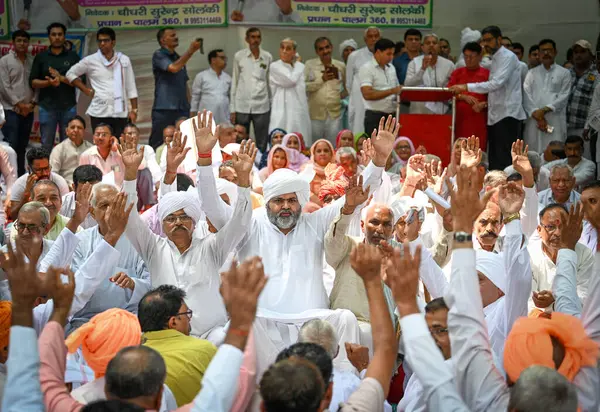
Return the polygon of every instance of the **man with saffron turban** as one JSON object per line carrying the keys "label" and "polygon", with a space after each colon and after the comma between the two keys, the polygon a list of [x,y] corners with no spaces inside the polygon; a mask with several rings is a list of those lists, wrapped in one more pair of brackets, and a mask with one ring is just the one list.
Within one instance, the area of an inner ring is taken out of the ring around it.
{"label": "man with saffron turban", "polygon": [[[188,302],[194,314],[191,321],[192,334],[209,340],[218,345],[224,338],[223,327],[227,321],[227,314],[219,290],[220,283],[219,270],[244,236],[250,224],[252,209],[250,201],[250,175],[256,154],[254,143],[242,142],[239,153],[234,152],[232,160],[233,166],[237,173],[238,192],[233,215],[226,225],[219,225],[209,219],[219,232],[202,238],[197,235],[194,230],[202,215],[201,202],[223,202],[217,193],[212,166],[210,172],[213,177],[212,185],[199,200],[198,194],[193,192],[169,192],[161,198],[158,207],[158,214],[167,238],[162,238],[152,233],[148,227],[141,219],[138,214],[132,213],[129,218],[126,230],[126,236],[148,266],[154,287],[166,284],[174,285],[184,290],[189,298]],[[127,142],[122,156],[126,167],[124,190],[132,203],[136,198],[135,171],[143,158],[143,153],[139,152],[135,146]],[[198,157],[211,161],[211,154],[198,146]],[[197,189],[204,189],[205,184],[198,180]]]}

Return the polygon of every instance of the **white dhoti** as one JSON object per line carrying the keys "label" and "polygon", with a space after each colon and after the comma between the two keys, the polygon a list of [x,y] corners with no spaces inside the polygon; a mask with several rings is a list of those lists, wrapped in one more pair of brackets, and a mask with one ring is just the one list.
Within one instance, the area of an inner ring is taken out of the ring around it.
{"label": "white dhoti", "polygon": [[358,344],[360,340],[360,331],[357,320],[353,313],[348,310],[342,309],[332,310],[320,309],[302,313],[293,319],[257,317],[253,327],[256,344],[257,368],[257,383],[261,379],[263,374],[274,361],[281,351],[298,341],[299,331],[303,324],[312,319],[318,318],[329,322],[335,328],[339,341],[339,352],[333,363],[335,368],[356,373],[355,369],[348,359],[345,349],[345,342]]}

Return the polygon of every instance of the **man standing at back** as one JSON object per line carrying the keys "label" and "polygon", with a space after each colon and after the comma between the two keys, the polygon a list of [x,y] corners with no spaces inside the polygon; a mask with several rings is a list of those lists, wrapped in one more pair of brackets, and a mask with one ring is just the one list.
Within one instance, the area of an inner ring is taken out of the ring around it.
{"label": "man standing at back", "polygon": [[489,80],[481,83],[472,83],[452,86],[451,89],[457,94],[468,92],[488,94],[488,138],[490,169],[503,169],[512,163],[511,154],[511,145],[519,138],[521,129],[521,121],[525,120],[526,116],[522,106],[522,96],[521,73],[517,56],[509,50],[502,46],[502,32],[497,26],[488,26],[482,32],[482,45],[489,54],[493,56]]}
{"label": "man standing at back", "polygon": [[195,52],[201,48],[201,42],[197,40],[192,41],[187,51],[180,57],[175,50],[179,44],[176,30],[171,27],[159,29],[157,36],[157,40],[161,48],[155,51],[152,57],[152,68],[155,81],[154,100],[152,111],[152,129],[148,144],[155,149],[163,143],[163,131],[166,126],[174,124],[179,117],[188,116],[190,111],[189,94],[187,83],[189,79],[185,65]]}
{"label": "man standing at back", "polygon": [[348,123],[354,134],[364,132],[364,121],[365,103],[361,91],[361,87],[359,79],[359,72],[362,66],[373,59],[373,51],[376,43],[381,37],[381,31],[376,27],[372,26],[367,28],[364,35],[365,47],[359,49],[351,53],[348,59],[346,71],[346,89],[350,94]]}
{"label": "man standing at back", "polygon": [[76,115],[76,99],[75,90],[65,76],[69,69],[80,61],[78,54],[65,48],[66,27],[60,23],[51,23],[47,29],[50,45],[47,50],[35,55],[29,79],[32,88],[38,93],[40,131],[43,146],[50,151],[53,147],[57,125],[59,129],[60,141],[66,140],[66,129],[68,121]]}
{"label": "man standing at back", "polygon": [[[129,118],[131,122],[136,122],[138,110],[138,96],[133,69],[129,57],[115,50],[116,36],[114,29],[103,27],[96,32],[96,39],[98,46],[97,52],[86,57],[70,69],[67,74],[67,79],[84,94],[92,99],[86,112],[90,116],[92,131],[101,123],[109,124],[112,128],[115,136],[120,136]],[[85,74],[89,77],[91,88],[87,86],[79,77]],[[129,111],[129,101],[131,105],[131,111]]]}
{"label": "man standing at back", "polygon": [[29,84],[29,77],[34,59],[27,53],[30,41],[30,36],[26,31],[18,30],[11,35],[14,49],[0,59],[0,79],[2,87],[0,87],[0,102],[4,109],[6,122],[1,129],[5,139],[17,154],[18,174],[21,175],[25,173],[25,153],[28,145],[34,117],[33,113],[35,105],[33,91]]}
{"label": "man standing at back", "polygon": [[197,74],[192,85],[191,98],[191,118],[196,113],[205,109],[212,112],[216,123],[227,122],[230,118],[230,106],[229,97],[232,79],[224,70],[227,64],[227,58],[225,52],[221,49],[214,49],[209,52],[208,56],[209,68]]}
{"label": "man standing at back", "polygon": [[261,41],[261,30],[255,27],[251,27],[246,32],[246,41],[249,47],[237,52],[234,56],[230,101],[231,120],[232,124],[239,124],[244,126],[249,133],[251,122],[254,129],[256,144],[261,153],[265,153],[267,148],[270,116],[270,96],[268,82],[270,64],[274,61],[272,55],[260,47]]}

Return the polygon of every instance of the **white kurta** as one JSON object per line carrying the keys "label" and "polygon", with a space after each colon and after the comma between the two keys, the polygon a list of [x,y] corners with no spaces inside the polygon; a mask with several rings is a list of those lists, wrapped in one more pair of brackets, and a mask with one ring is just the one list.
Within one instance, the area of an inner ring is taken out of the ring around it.
{"label": "white kurta", "polygon": [[[557,269],[557,265],[543,252],[541,239],[529,242],[528,249],[530,257],[532,272],[532,291],[541,291],[545,290],[552,291],[553,284]],[[577,272],[576,276],[577,282],[577,293],[583,304],[588,294],[588,286],[593,273],[594,257],[592,251],[582,244],[578,242],[575,247],[575,251],[577,258]],[[528,310],[530,311],[536,308],[530,296],[528,304]],[[553,310],[555,305],[552,305],[544,310],[550,314]]]}
{"label": "white kurta", "polygon": [[[528,118],[526,122],[524,137],[531,150],[543,153],[549,142],[554,140],[565,141],[567,133],[566,110],[572,81],[570,71],[553,63],[549,71],[542,64],[528,71],[523,87],[523,105]],[[533,112],[546,106],[552,110],[545,115],[548,125],[554,128],[552,133],[543,132],[537,128],[537,121],[531,117]]]}
{"label": "white kurta", "polygon": [[303,135],[306,145],[310,146],[312,142],[311,131],[311,124],[308,107],[304,74],[304,64],[297,62],[292,65],[279,60],[271,64],[269,72],[269,83],[272,96],[269,130],[276,128],[281,128],[289,132],[299,132]]}
{"label": "white kurta", "polygon": [[346,88],[350,94],[348,121],[353,133],[356,134],[364,131],[364,122],[365,108],[364,99],[360,89],[359,71],[364,64],[369,62],[373,59],[373,55],[367,47],[363,47],[351,53],[347,61],[346,74]]}
{"label": "white kurta", "polygon": [[[200,238],[194,232],[191,246],[185,252],[180,253],[174,243],[167,239],[154,234],[135,212],[130,215],[126,231],[126,236],[145,262],[149,269],[153,288],[165,284],[174,285],[184,290],[187,295],[186,303],[194,313],[191,322],[192,334],[211,339],[208,335],[213,329],[224,326],[227,320],[227,315],[223,301],[219,291],[220,282],[219,271],[226,259],[246,233],[252,212],[248,188],[238,188],[238,197],[233,215],[227,224],[215,234]],[[137,201],[137,197],[135,181],[125,181],[123,189],[127,194],[130,202]]]}
{"label": "white kurta", "polygon": [[[425,55],[421,55],[414,58],[409,64],[407,69],[407,73],[405,81],[405,86],[427,87],[446,87],[454,69],[454,65],[451,61],[438,55],[437,61],[434,67],[428,67],[423,71],[422,66]],[[444,114],[448,111],[449,105],[443,102],[412,102],[410,106],[410,114]]]}

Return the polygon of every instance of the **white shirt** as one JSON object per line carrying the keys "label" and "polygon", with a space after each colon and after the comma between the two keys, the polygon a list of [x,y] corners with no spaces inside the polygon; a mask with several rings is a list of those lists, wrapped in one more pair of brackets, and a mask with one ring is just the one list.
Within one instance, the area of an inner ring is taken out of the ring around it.
{"label": "white shirt", "polygon": [[[395,69],[391,63],[382,68],[374,58],[362,66],[359,72],[359,80],[361,88],[367,86],[371,87],[376,91],[382,91],[392,89],[399,85]],[[366,100],[363,96],[365,110],[368,110],[386,113],[391,113],[395,112],[396,108],[397,95],[393,94],[379,100]]]}
{"label": "white shirt", "polygon": [[94,145],[91,142],[84,140],[81,145],[77,146],[68,138],[67,138],[52,149],[49,160],[52,170],[62,176],[69,184],[73,184],[73,172],[79,165],[79,159],[81,154]]}
{"label": "white shirt", "polygon": [[[292,11],[289,15],[284,15],[276,3],[271,0],[245,0],[243,3],[243,10],[244,20],[239,22],[228,19],[228,23],[234,25],[261,25],[277,23],[303,23],[302,18],[296,10]],[[240,0],[227,0],[227,10],[230,15],[232,11],[240,9]]]}
{"label": "white shirt", "polygon": [[[269,221],[264,206],[253,211],[251,227],[246,238],[241,241],[238,247],[240,260],[254,256],[261,256],[266,271],[269,275],[269,281],[261,294],[257,316],[266,318],[293,319],[309,316],[317,310],[329,309],[329,302],[323,282],[323,257],[325,235],[330,225],[337,216],[345,201],[344,196],[330,205],[310,214],[302,213],[293,230],[285,235]],[[217,227],[218,222],[227,221],[231,208],[224,203],[210,204],[203,202],[203,208],[209,220]],[[371,161],[363,173],[364,187],[369,186],[374,191],[380,186],[383,168],[375,167]],[[204,180],[203,184],[198,183],[201,192],[205,192],[207,178],[215,179],[210,166],[198,168],[198,175]],[[202,199],[208,198],[201,194]]]}
{"label": "white shirt", "polygon": [[[454,68],[453,62],[440,56],[437,57],[437,61],[434,67],[427,67],[424,71],[422,67],[425,55],[419,55],[410,61],[408,65],[405,83],[405,86],[430,87],[446,87]],[[443,102],[415,102],[410,105],[410,113],[426,113],[445,114],[449,107],[447,103]]]}
{"label": "white shirt", "polygon": [[589,108],[587,121],[586,122],[585,128],[592,128],[597,131],[600,131],[600,82],[599,85],[594,89],[592,97],[592,101]]}
{"label": "white shirt", "polygon": [[519,61],[519,64],[521,72],[521,80],[523,84],[525,81],[525,79],[529,70],[528,66],[525,62]]}
{"label": "white shirt", "polygon": [[[576,183],[575,189],[578,189],[582,187],[586,184],[596,179],[596,164],[592,161],[583,157],[582,156],[580,162],[574,167],[572,167],[573,173],[575,177]],[[541,170],[547,170],[549,174],[551,168],[556,165],[568,165],[568,159],[559,159],[554,161],[547,163],[543,165]]]}
{"label": "white shirt", "polygon": [[[541,239],[529,242],[528,249],[530,257],[532,272],[532,291],[539,292],[543,290],[551,291],[553,283],[557,270],[557,266],[543,251]],[[588,295],[588,288],[592,275],[594,260],[592,251],[583,244],[577,243],[575,247],[576,261],[577,294],[583,303]],[[536,307],[531,296],[528,303],[528,310],[531,311]],[[553,304],[547,308],[538,308],[547,312],[553,312]]]}
{"label": "white shirt", "polygon": [[[27,182],[28,174],[24,174],[17,179],[13,185],[11,191],[10,200],[14,202],[18,202],[22,199]],[[66,194],[70,191],[68,184],[65,179],[61,176],[54,172],[51,172],[50,176],[50,180],[57,184],[59,188],[61,197]]]}
{"label": "white shirt", "polygon": [[[248,188],[238,188],[238,197],[233,215],[226,225],[215,234],[200,238],[194,232],[190,246],[185,252],[180,253],[174,243],[153,233],[137,214],[131,212],[126,230],[127,237],[149,268],[153,288],[168,283],[184,290],[188,297],[186,301],[194,313],[191,323],[193,335],[201,336],[216,326],[223,326],[227,320],[227,314],[219,290],[220,283],[219,270],[229,255],[246,233],[250,220],[252,211]],[[136,181],[124,181],[123,190],[128,196],[129,202],[137,202]],[[222,200],[218,197],[213,202]],[[208,200],[204,196],[203,203]],[[200,187],[200,179],[197,186]]]}
{"label": "white shirt", "polygon": [[205,109],[212,112],[214,121],[218,124],[229,121],[230,117],[229,102],[229,95],[232,82],[232,77],[223,70],[219,76],[212,68],[209,68],[197,74],[194,80],[191,91],[191,112],[197,112]]}
{"label": "white shirt", "polygon": [[[91,87],[94,91],[94,96],[86,112],[90,116],[104,118],[127,118],[128,114],[128,100],[137,98],[138,94],[135,81],[135,76],[130,59],[126,55],[122,54],[120,58],[120,63],[122,68],[122,72],[115,72],[116,63],[109,67],[106,66],[97,52],[84,58],[70,68],[66,75],[67,79],[71,81],[85,74],[89,79]],[[114,108],[114,97],[115,93],[114,76],[122,76],[122,84],[123,86],[122,95],[125,111],[119,113],[115,113]]]}
{"label": "white shirt", "polygon": [[[554,203],[559,203],[554,200],[552,191],[551,187],[547,189],[539,192],[538,195],[538,199],[539,203],[538,208],[540,212],[544,207]],[[579,193],[574,190],[572,190],[569,196],[569,198],[566,202],[561,204],[569,210],[571,205],[575,204],[579,201],[581,197]]]}
{"label": "white shirt", "polygon": [[349,100],[349,124],[354,134],[364,131],[364,118],[365,102],[360,89],[360,85],[359,72],[363,65],[373,60],[373,55],[367,47],[363,47],[351,53],[348,58],[346,72],[346,88],[350,95]]}
{"label": "white shirt", "polygon": [[[106,377],[102,376],[75,389],[71,392],[71,396],[80,403],[86,405],[97,401],[106,400],[105,387],[106,381]],[[166,384],[163,384],[163,390],[161,400],[161,404],[159,412],[169,412],[177,409],[177,405],[173,393]]]}
{"label": "white shirt", "polygon": [[[148,168],[152,175],[153,183],[155,184],[160,181],[163,175],[163,171],[159,165],[156,159],[156,155],[154,149],[149,145],[138,144],[138,151],[140,147],[144,147],[144,160],[140,166],[140,170],[146,168]],[[164,151],[166,157],[166,150],[162,150]],[[166,165],[165,168],[166,171]]]}
{"label": "white shirt", "polygon": [[[550,141],[557,140],[564,141],[567,133],[567,127],[566,110],[572,83],[570,71],[554,63],[548,71],[542,63],[528,72],[523,86],[523,105],[528,118],[526,122],[524,138],[530,149],[542,154]],[[536,120],[531,117],[534,111],[547,107],[553,111],[545,113],[545,118],[549,126],[554,128],[552,134],[538,129]]]}
{"label": "white shirt", "polygon": [[238,51],[234,57],[231,85],[230,108],[230,113],[249,113],[258,114],[267,113],[270,109],[270,94],[268,81],[269,73],[269,68],[273,60],[272,54],[262,49],[259,49],[259,56],[256,60],[249,48]]}
{"label": "white shirt", "polygon": [[493,125],[506,117],[510,117],[520,120],[524,120],[526,116],[522,106],[522,91],[521,72],[519,66],[519,62],[515,54],[503,46],[493,55],[489,79],[487,82],[477,83],[469,83],[467,86],[470,92],[485,94],[489,94],[488,99],[488,125]]}
{"label": "white shirt", "polygon": [[304,64],[297,62],[292,65],[279,60],[271,64],[269,75],[269,83],[272,96],[272,107],[269,126],[269,130],[276,128],[281,128],[289,132],[299,132],[303,135],[305,143],[309,145],[312,143],[311,128],[305,84],[304,71]]}
{"label": "white shirt", "polygon": [[[75,192],[70,192],[62,197],[62,205],[59,214],[68,218],[72,218],[74,214],[76,205]],[[81,229],[86,229],[97,225],[97,223],[90,213],[88,213],[85,219],[80,225]]]}
{"label": "white shirt", "polygon": [[[45,32],[49,22],[58,22],[63,24],[68,28],[85,28],[88,24],[83,13],[81,13],[79,21],[75,21],[71,19],[58,2],[53,1],[49,2],[46,0],[32,0],[29,12],[28,19],[31,25],[30,33]],[[15,31],[18,23],[21,18],[25,18],[24,5],[24,1],[20,0],[11,0],[10,4],[11,20],[11,25]]]}
{"label": "white shirt", "polygon": [[405,390],[404,397],[398,405],[398,411],[405,412],[445,411],[460,412],[470,412],[461,398],[454,380],[454,374],[450,360],[445,361],[431,334],[423,315],[419,313],[406,316],[400,318],[400,325],[403,332],[402,337],[406,358],[410,365],[413,373]]}

